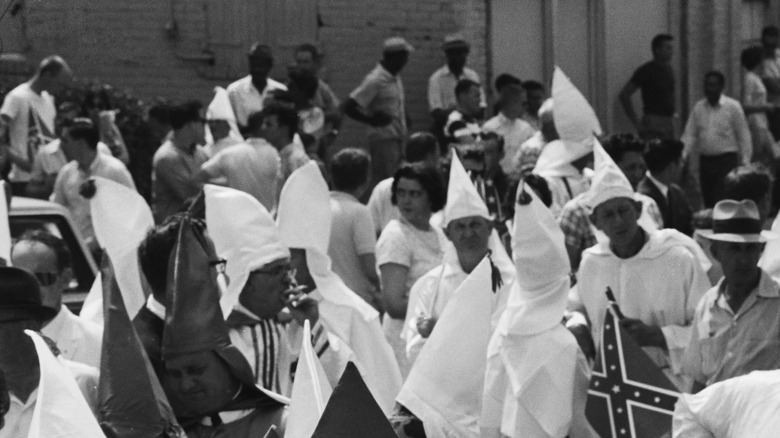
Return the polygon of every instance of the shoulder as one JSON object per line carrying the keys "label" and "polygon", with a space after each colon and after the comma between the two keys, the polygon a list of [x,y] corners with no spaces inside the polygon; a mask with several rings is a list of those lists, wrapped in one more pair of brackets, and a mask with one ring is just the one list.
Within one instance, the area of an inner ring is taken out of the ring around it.
{"label": "shoulder", "polygon": [[441,67],[432,73],[429,79],[430,82],[435,82],[440,80],[447,72],[447,67],[446,65]]}
{"label": "shoulder", "polygon": [[244,77],[235,81],[228,85],[227,89],[226,89],[229,94],[241,91],[246,88],[247,84],[251,83],[251,77],[252,76],[248,75]]}
{"label": "shoulder", "polygon": [[497,129],[500,125],[500,119],[498,115],[496,115],[488,120],[483,124],[483,128],[486,130],[493,130]]}
{"label": "shoulder", "polygon": [[469,79],[478,83],[481,83],[481,80],[479,74],[474,70],[468,67],[464,67],[463,72],[465,77]]}
{"label": "shoulder", "polygon": [[267,81],[266,89],[269,90],[282,90],[286,91],[287,90],[287,86],[280,82],[270,78],[268,78]]}
{"label": "shoulder", "polygon": [[162,160],[163,159],[167,159],[176,155],[176,152],[171,142],[166,140],[155,152],[153,158],[154,161]]}
{"label": "shoulder", "polygon": [[394,219],[389,222],[382,231],[377,244],[378,245],[395,240],[404,239],[406,234],[400,221]]}
{"label": "shoulder", "polygon": [[413,285],[411,289],[423,294],[428,291],[432,290],[432,288],[441,276],[444,268],[444,264],[440,264],[430,270],[417,279]]}

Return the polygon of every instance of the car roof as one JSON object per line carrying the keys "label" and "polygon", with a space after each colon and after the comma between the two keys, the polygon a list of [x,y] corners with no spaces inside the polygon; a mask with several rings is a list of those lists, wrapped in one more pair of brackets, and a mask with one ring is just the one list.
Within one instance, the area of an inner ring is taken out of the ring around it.
{"label": "car roof", "polygon": [[10,216],[37,214],[55,214],[70,217],[69,213],[66,208],[56,203],[38,199],[14,196],[11,202],[11,208],[9,212]]}

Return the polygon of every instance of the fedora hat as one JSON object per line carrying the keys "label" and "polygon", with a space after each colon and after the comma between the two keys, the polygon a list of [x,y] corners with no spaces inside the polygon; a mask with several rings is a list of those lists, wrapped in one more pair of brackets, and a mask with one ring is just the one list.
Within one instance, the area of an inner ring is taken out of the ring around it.
{"label": "fedora hat", "polygon": [[10,267],[0,267],[0,322],[7,322],[31,319],[41,321],[46,321],[57,315],[58,309],[50,308],[42,305],[42,299],[38,281],[33,275],[21,269]]}
{"label": "fedora hat", "polygon": [[700,230],[702,236],[711,240],[730,242],[757,243],[763,243],[777,237],[774,233],[762,230],[762,224],[756,204],[751,200],[722,200],[717,203],[713,210],[713,226],[711,230]]}

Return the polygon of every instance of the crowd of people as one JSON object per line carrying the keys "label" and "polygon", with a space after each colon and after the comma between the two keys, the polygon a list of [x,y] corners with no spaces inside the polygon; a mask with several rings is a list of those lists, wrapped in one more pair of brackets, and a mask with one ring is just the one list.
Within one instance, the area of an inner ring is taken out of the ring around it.
{"label": "crowd of people", "polygon": [[[318,76],[322,55],[314,44],[297,46],[286,85],[269,77],[275,60],[270,47],[257,43],[248,51],[248,75],[216,91],[208,107],[195,100],[156,106],[148,111],[161,143],[153,156],[150,203],[139,194],[127,167],[130,157],[111,111],[56,106],[52,96],[70,85],[74,75],[64,58],[44,58],[34,77],[8,93],[0,110],[0,159],[8,164],[6,202],[14,195],[48,199],[67,208],[89,250],[102,269],[78,317],[62,301],[73,276],[70,252],[59,234],[36,228],[14,238],[0,278],[0,437],[95,436],[217,436],[597,437],[585,411],[590,373],[600,349],[609,302],[622,309],[620,324],[650,359],[641,366],[660,370],[682,394],[674,416],[674,436],[769,437],[777,430],[780,399],[780,295],[779,223],[772,220],[780,129],[780,31],[771,25],[762,31],[762,45],[744,50],[741,60],[746,74],[741,101],[725,96],[725,75],[712,70],[703,77],[703,94],[679,129],[672,35],[660,34],[651,41],[652,59],[638,68],[620,93],[620,102],[637,133],[606,133],[586,99],[558,67],[549,86],[503,73],[494,80],[496,99],[489,108],[484,81],[467,65],[470,45],[461,35],[448,35],[441,46],[447,62],[428,79],[431,129],[410,133],[401,74],[415,49],[400,36],[385,39],[378,63],[343,100]],[[344,116],[368,126],[366,143],[333,151]],[[630,98],[640,90],[644,109],[639,117]]]}

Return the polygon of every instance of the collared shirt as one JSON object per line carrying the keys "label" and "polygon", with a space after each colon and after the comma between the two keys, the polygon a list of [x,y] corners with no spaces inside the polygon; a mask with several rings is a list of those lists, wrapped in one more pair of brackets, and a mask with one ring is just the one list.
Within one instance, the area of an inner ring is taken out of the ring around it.
{"label": "collared shirt", "polygon": [[[54,136],[56,110],[54,99],[48,92],[44,91],[39,94],[31,89],[28,81],[17,86],[6,95],[0,110],[0,114],[9,118],[9,138],[12,151],[17,155],[33,162],[39,147],[49,142]],[[29,182],[30,174],[13,164],[9,179],[13,181]],[[34,137],[30,138],[31,133]]]}
{"label": "collared shirt", "polygon": [[13,394],[9,392],[10,404],[9,410],[4,416],[5,425],[0,430],[0,438],[14,438],[27,437],[33,418],[33,414],[37,399],[38,388],[36,388],[29,396],[26,402],[22,402]]}
{"label": "collared shirt", "polygon": [[155,299],[153,295],[150,294],[145,305],[146,308],[153,314],[162,320],[165,320],[166,310],[165,306]]}
{"label": "collared shirt", "polygon": [[367,205],[369,209],[374,226],[375,234],[379,235],[387,224],[393,219],[400,220],[401,216],[400,212],[397,206],[392,204],[392,189],[393,177],[381,181],[375,186],[372,192]]}
{"label": "collared shirt", "polygon": [[[770,58],[765,58],[756,71],[761,79],[769,79],[776,80],[780,79],[780,49],[776,49],[774,55]],[[780,103],[780,94],[771,93],[768,97],[773,103]]]}
{"label": "collared shirt", "polygon": [[[68,162],[61,148],[61,139],[57,139],[40,148],[33,163],[31,173],[31,181],[44,182],[49,177],[56,176],[59,172]],[[99,153],[113,155],[106,144],[102,142],[98,142],[97,149]]]}
{"label": "collared shirt", "polygon": [[226,186],[248,193],[257,199],[270,212],[275,211],[278,186],[282,174],[281,159],[278,151],[263,139],[253,138],[226,148],[218,153],[208,161],[202,165],[202,169],[213,178],[224,178]]}
{"label": "collared shirt", "polygon": [[693,324],[693,332],[690,343],[685,353],[684,372],[696,380],[707,385],[758,370],[767,370],[780,368],[780,285],[766,272],[762,271],[758,286],[745,300],[735,313],[727,303],[725,292],[725,278],[707,292],[697,307]]}
{"label": "collared shirt", "polygon": [[315,106],[321,108],[326,113],[337,111],[340,104],[340,102],[338,98],[332,90],[330,86],[321,79],[318,79],[318,87],[312,102]]}
{"label": "collared shirt", "polygon": [[80,234],[88,243],[94,240],[94,233],[91,216],[90,201],[79,193],[80,188],[84,182],[93,177],[103,177],[135,190],[135,185],[130,174],[122,162],[113,156],[101,153],[97,153],[94,160],[86,171],[79,166],[78,162],[72,161],[64,166],[59,173],[55,181],[54,191],[51,196],[52,201],[62,205],[68,209],[75,222]]}
{"label": "collared shirt", "polygon": [[493,132],[504,138],[504,155],[500,162],[500,166],[505,174],[519,178],[520,168],[516,166],[515,158],[520,151],[522,145],[527,141],[534,136],[535,132],[534,128],[522,119],[511,119],[507,117],[502,112],[484,123],[482,128],[484,131]]}
{"label": "collared shirt", "polygon": [[287,87],[283,84],[268,77],[266,86],[261,92],[254,86],[251,75],[247,76],[232,83],[227,88],[228,96],[239,126],[246,126],[250,115],[263,109],[265,100],[271,91],[278,90],[286,91]]}
{"label": "collared shirt", "polygon": [[[768,92],[766,87],[759,76],[754,71],[747,71],[744,76],[743,93],[743,102],[745,106],[756,106],[768,104]],[[754,112],[746,116],[748,121],[753,126],[761,128],[768,128],[767,112]]]}
{"label": "collared shirt", "polygon": [[714,156],[732,152],[739,153],[741,164],[749,164],[752,154],[751,136],[743,110],[739,102],[722,94],[716,106],[711,105],[706,98],[696,103],[690,115],[683,135],[681,139],[685,144],[686,156],[693,153],[703,156]]}
{"label": "collared shirt", "polygon": [[303,147],[300,143],[294,141],[282,148],[279,152],[281,167],[281,184],[284,184],[289,177],[294,171],[308,163],[311,159],[306,153]]}
{"label": "collared shirt", "polygon": [[529,112],[527,112],[523,115],[522,119],[527,123],[536,131],[540,130],[541,126],[540,120],[537,114],[533,114]]}
{"label": "collared shirt", "polygon": [[657,179],[653,177],[650,171],[647,171],[646,174],[647,178],[656,186],[663,195],[664,197],[668,199],[669,188],[668,186]]}
{"label": "collared shirt", "polygon": [[512,165],[518,169],[522,175],[523,174],[532,172],[544,147],[547,143],[541,131],[536,131],[531,137],[521,144],[520,148],[513,158],[514,164]]}
{"label": "collared shirt", "polygon": [[[473,70],[465,66],[460,76],[456,76],[446,64],[433,73],[430,77],[428,83],[428,100],[430,111],[437,109],[451,110],[456,106],[457,102],[455,94],[455,88],[460,80],[467,79],[480,84],[481,82],[479,75]],[[480,107],[486,107],[486,102],[484,89],[480,86]]]}
{"label": "collared shirt", "polygon": [[370,115],[380,111],[389,115],[392,119],[388,125],[380,127],[369,127],[369,139],[379,140],[384,139],[405,139],[407,133],[404,88],[400,75],[393,75],[379,63],[366,77],[358,87],[350,93],[350,97]]}
{"label": "collared shirt", "polygon": [[208,157],[202,147],[196,146],[190,151],[185,151],[177,147],[169,139],[154,153],[152,179],[152,208],[156,223],[160,223],[166,218],[180,211],[184,206],[186,200],[198,194],[202,187],[193,177],[203,164],[208,161]]}
{"label": "collared shirt", "polygon": [[79,318],[72,314],[66,306],[62,305],[58,314],[42,328],[41,333],[50,338],[56,343],[62,355],[65,359],[99,368],[102,345],[102,336],[103,328],[89,321]]}

